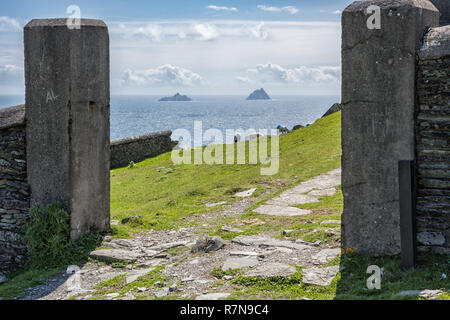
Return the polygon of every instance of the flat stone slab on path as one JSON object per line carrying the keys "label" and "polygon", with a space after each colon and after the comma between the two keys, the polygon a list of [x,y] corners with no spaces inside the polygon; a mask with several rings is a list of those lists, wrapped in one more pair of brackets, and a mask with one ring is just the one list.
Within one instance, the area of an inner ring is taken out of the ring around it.
{"label": "flat stone slab on path", "polygon": [[294,207],[296,205],[320,202],[319,197],[330,196],[337,193],[336,187],[341,184],[341,169],[339,168],[313,178],[285,191],[278,196],[268,201],[253,211],[263,215],[280,216],[298,216],[311,214],[312,210],[306,210]]}
{"label": "flat stone slab on path", "polygon": [[150,247],[147,248],[147,250],[156,251],[165,251],[176,247],[185,246],[191,243],[188,241],[178,241],[176,242],[168,243]]}
{"label": "flat stone slab on path", "polygon": [[272,238],[259,236],[238,236],[233,239],[232,242],[238,244],[245,246],[251,246],[253,245],[263,247],[282,247],[297,250],[301,250],[310,249],[313,247],[308,245],[292,242],[293,241],[280,240]]}
{"label": "flat stone slab on path", "polygon": [[310,196],[318,197],[331,196],[335,195],[337,192],[336,188],[332,187],[334,188],[322,189],[314,190],[308,193],[307,195]]}
{"label": "flat stone slab on path", "polygon": [[194,300],[216,300],[228,298],[231,294],[227,293],[209,293],[211,294],[207,294],[199,296]]}
{"label": "flat stone slab on path", "polygon": [[339,266],[330,266],[332,267],[320,268],[314,267],[304,270],[302,282],[306,284],[321,286],[329,286],[337,275],[339,271]]}
{"label": "flat stone slab on path", "polygon": [[259,263],[257,256],[245,256],[243,257],[231,257],[227,258],[227,259],[222,267],[222,271],[226,271],[234,269],[241,269],[250,268],[258,265]]}
{"label": "flat stone slab on path", "polygon": [[271,278],[272,277],[288,277],[292,275],[297,272],[296,268],[286,264],[278,263],[266,263],[258,267],[245,273],[244,276],[249,277]]}
{"label": "flat stone slab on path", "polygon": [[92,258],[105,261],[108,262],[112,262],[127,261],[131,262],[137,260],[140,256],[136,253],[128,250],[118,249],[101,249],[93,251],[88,255]]}
{"label": "flat stone slab on path", "polygon": [[288,206],[304,204],[309,203],[314,203],[319,202],[318,198],[313,196],[308,195],[291,193],[285,192],[279,196],[270,200],[265,203],[269,205],[280,206]]}
{"label": "flat stone slab on path", "polygon": [[268,204],[269,205],[263,205],[254,210],[253,211],[263,215],[278,216],[288,217],[308,215],[312,213],[312,211],[311,210],[307,210],[294,207],[276,205],[272,205]]}
{"label": "flat stone slab on path", "polygon": [[249,251],[231,251],[230,254],[230,256],[241,256],[239,257],[246,256],[259,256],[264,255],[257,252]]}
{"label": "flat stone slab on path", "polygon": [[320,251],[320,252],[313,256],[312,257],[313,262],[314,260],[314,264],[325,264],[332,260],[341,254],[341,249],[339,248],[336,248],[332,249],[324,249]]}

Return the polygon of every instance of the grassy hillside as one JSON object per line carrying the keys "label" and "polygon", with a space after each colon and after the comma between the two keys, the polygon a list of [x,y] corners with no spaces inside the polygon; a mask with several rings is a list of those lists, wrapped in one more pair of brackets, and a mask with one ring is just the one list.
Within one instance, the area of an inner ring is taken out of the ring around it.
{"label": "grassy hillside", "polygon": [[[111,209],[112,219],[120,220],[129,216],[142,215],[143,219],[139,223],[114,226],[116,236],[124,236],[136,231],[153,229],[158,230],[174,228],[186,224],[183,218],[213,210],[205,204],[225,201],[229,204],[237,200],[232,196],[237,192],[257,187],[255,196],[293,185],[340,166],[341,145],[340,140],[340,112],[331,116],[319,120],[311,126],[280,137],[280,165],[278,174],[271,176],[264,176],[260,174],[261,165],[173,165],[170,153],[138,163],[132,167],[119,169],[111,171]],[[245,143],[248,157],[248,142],[240,142]],[[220,210],[220,206],[214,209]]]}

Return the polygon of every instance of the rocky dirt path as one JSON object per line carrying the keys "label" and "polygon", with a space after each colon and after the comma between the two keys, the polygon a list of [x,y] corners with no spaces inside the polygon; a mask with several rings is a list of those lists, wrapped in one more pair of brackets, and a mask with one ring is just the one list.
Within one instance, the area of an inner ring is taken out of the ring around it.
{"label": "rocky dirt path", "polygon": [[[95,298],[110,299],[148,299],[169,297],[198,300],[227,298],[233,289],[230,282],[235,276],[230,270],[240,269],[240,275],[252,277],[288,277],[295,273],[297,269],[291,265],[304,266],[302,282],[322,286],[328,286],[339,271],[339,266],[323,266],[340,254],[340,248],[326,245],[319,242],[311,243],[300,240],[274,239],[268,232],[250,236],[239,235],[229,242],[216,237],[207,237],[199,240],[198,230],[194,228],[181,228],[176,231],[156,231],[140,234],[132,239],[114,239],[105,236],[103,247],[91,253],[92,260],[68,273],[66,272],[46,280],[44,284],[29,290],[27,299],[48,299],[52,300],[73,299],[82,300]],[[304,182],[259,206],[254,211],[264,215],[281,216],[312,215],[312,211],[300,209],[294,205],[317,202],[320,197],[335,194],[340,183],[340,168]],[[150,287],[136,287],[125,292],[99,293],[98,284],[120,276],[124,277],[126,284],[132,284],[141,277],[149,275],[156,267],[164,267],[159,274],[169,280],[162,283],[158,281]],[[212,219],[244,213],[255,201],[243,194],[244,199],[228,206],[224,206],[223,210],[205,218],[205,223]],[[239,233],[240,229],[229,227],[230,231]],[[222,273],[219,277],[216,272]]]}

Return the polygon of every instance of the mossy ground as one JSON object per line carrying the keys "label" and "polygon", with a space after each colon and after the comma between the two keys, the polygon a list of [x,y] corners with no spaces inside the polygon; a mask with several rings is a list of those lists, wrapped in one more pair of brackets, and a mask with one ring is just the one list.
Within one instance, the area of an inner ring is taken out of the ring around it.
{"label": "mossy ground", "polygon": [[0,298],[6,300],[21,298],[24,298],[26,294],[26,289],[43,284],[45,279],[61,273],[64,270],[61,268],[55,268],[46,270],[44,269],[34,270],[22,271],[15,273],[9,275],[10,279],[7,283],[0,285]]}

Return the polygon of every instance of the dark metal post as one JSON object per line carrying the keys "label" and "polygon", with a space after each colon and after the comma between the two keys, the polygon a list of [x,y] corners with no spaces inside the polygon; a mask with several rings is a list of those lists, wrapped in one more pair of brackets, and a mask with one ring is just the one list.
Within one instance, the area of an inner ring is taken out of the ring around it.
{"label": "dark metal post", "polygon": [[399,161],[399,173],[400,217],[401,246],[402,254],[402,268],[409,269],[416,267],[417,246],[416,241],[416,210],[415,205],[416,193],[415,162],[413,161]]}

